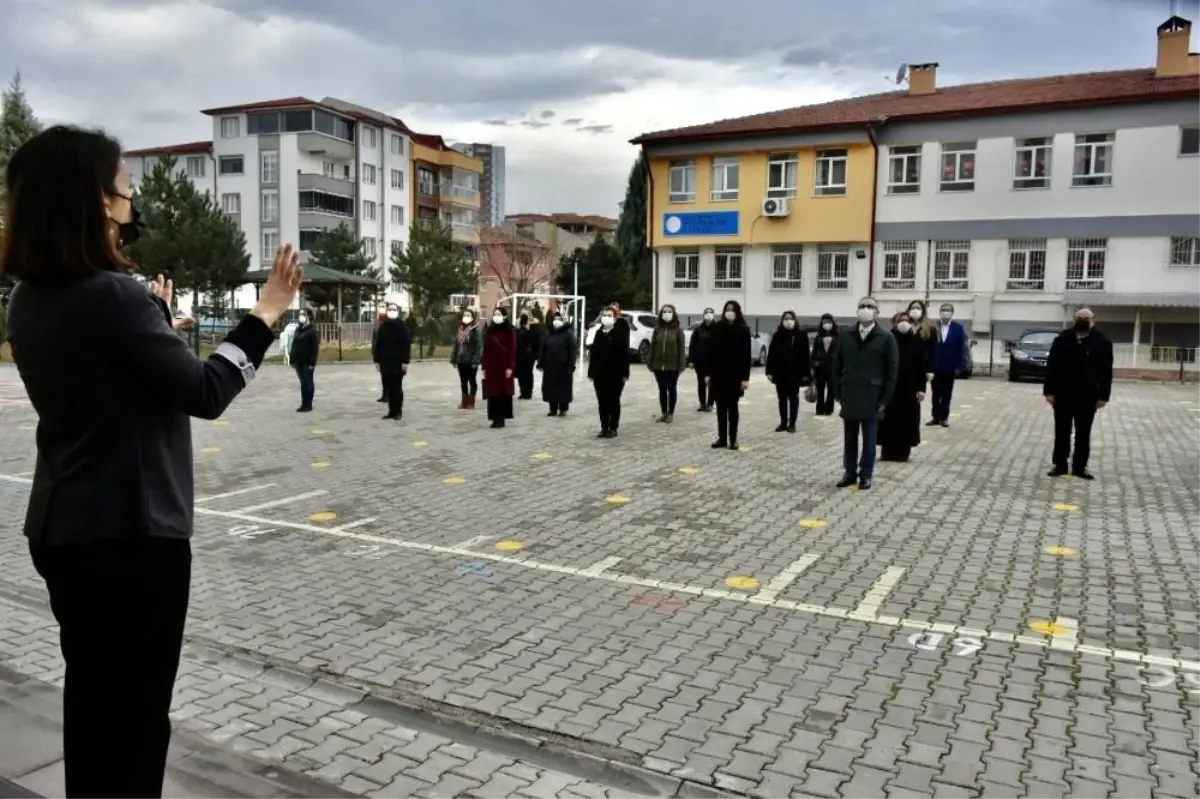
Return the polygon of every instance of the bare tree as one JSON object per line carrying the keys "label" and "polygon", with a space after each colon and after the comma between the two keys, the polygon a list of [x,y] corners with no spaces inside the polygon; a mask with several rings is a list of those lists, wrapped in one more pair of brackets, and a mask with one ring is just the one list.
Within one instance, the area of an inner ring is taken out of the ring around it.
{"label": "bare tree", "polygon": [[[486,228],[480,231],[479,262],[480,279],[494,281],[506,297],[515,294],[535,294],[550,291],[554,285],[557,263],[552,251],[547,245],[531,237],[514,234],[499,228]],[[521,308],[512,308],[514,314],[520,314]]]}

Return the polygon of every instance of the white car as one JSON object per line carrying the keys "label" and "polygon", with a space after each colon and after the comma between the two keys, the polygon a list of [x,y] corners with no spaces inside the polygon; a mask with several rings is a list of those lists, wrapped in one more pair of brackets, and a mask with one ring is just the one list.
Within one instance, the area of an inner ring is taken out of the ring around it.
{"label": "white car", "polygon": [[[630,331],[629,349],[631,357],[635,357],[641,362],[646,362],[650,351],[650,343],[653,331],[657,321],[657,316],[653,312],[645,311],[628,311],[622,310],[621,315],[629,325]],[[600,327],[599,316],[589,325],[585,337],[585,350],[590,350],[596,334]]]}
{"label": "white car", "polygon": [[[753,332],[751,336],[750,350],[752,364],[758,366],[765,366],[770,339],[770,335]],[[690,362],[690,344],[693,333],[702,323],[696,323],[685,331],[685,349],[689,354]]]}

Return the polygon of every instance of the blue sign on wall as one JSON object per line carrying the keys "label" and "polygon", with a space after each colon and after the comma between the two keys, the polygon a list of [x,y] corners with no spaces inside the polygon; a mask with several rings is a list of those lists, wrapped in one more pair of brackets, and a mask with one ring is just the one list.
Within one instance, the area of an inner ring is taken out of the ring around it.
{"label": "blue sign on wall", "polygon": [[736,236],[739,232],[739,211],[710,211],[701,212],[666,213],[663,217],[663,232],[666,237],[689,236]]}

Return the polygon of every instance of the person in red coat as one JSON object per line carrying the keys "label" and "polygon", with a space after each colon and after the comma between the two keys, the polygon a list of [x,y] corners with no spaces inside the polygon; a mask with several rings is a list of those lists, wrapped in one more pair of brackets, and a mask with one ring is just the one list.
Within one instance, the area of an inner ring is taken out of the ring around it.
{"label": "person in red coat", "polygon": [[491,428],[504,428],[507,419],[513,418],[514,373],[516,366],[518,340],[516,332],[509,320],[507,308],[497,308],[492,317],[492,323],[488,326],[484,339],[481,367],[483,374],[483,393],[487,406],[487,417],[491,422]]}

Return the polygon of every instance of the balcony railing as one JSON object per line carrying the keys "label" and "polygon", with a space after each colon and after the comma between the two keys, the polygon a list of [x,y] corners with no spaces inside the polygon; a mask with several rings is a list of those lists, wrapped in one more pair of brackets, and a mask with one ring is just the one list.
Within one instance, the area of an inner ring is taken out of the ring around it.
{"label": "balcony railing", "polygon": [[459,199],[473,201],[478,201],[479,197],[479,191],[473,188],[452,184],[442,183],[440,189],[440,196],[444,199]]}
{"label": "balcony railing", "polygon": [[456,222],[452,222],[451,227],[453,235],[463,237],[475,238],[478,234],[478,225],[470,223]]}
{"label": "balcony railing", "polygon": [[438,184],[425,181],[418,181],[418,194],[425,196],[438,196],[439,192]]}

